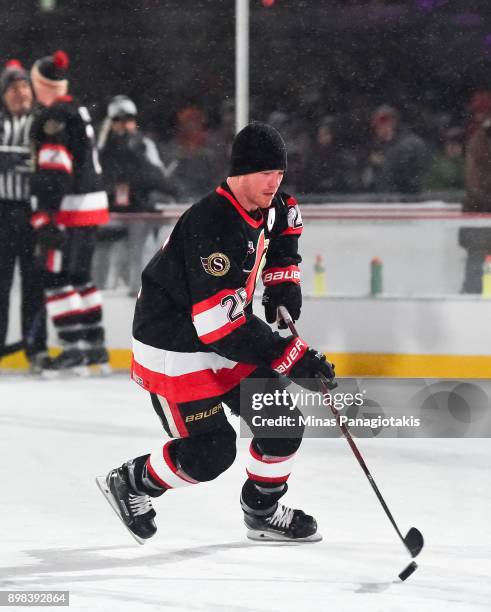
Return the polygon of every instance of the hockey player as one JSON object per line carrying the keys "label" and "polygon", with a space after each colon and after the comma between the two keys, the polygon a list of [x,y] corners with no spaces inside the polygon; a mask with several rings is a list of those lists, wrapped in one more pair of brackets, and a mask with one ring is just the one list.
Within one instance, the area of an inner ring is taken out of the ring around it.
{"label": "hockey player", "polygon": [[0,111],[0,351],[5,342],[9,316],[9,298],[13,280],[16,261],[19,262],[22,290],[22,334],[25,352],[30,364],[31,372],[39,372],[48,361],[46,342],[46,319],[43,301],[43,289],[34,262],[34,232],[30,224],[31,210],[29,185],[33,167],[30,161],[30,130],[32,122],[33,96],[28,73],[18,60],[11,60],[6,65],[0,76],[0,91],[3,107]]}
{"label": "hockey player", "polygon": [[[150,393],[152,404],[171,440],[150,453],[131,460],[97,481],[101,490],[135,538],[142,543],[157,532],[151,500],[167,491],[215,479],[233,463],[236,453],[236,433],[224,414],[223,403],[238,415],[240,410],[239,384],[245,378],[253,379],[257,392],[285,389],[285,375],[293,379],[312,379],[319,373],[332,381],[335,373],[326,358],[308,347],[300,338],[282,337],[252,313],[252,301],[257,280],[263,265],[264,298],[267,321],[274,323],[278,305],[286,305],[295,320],[299,317],[301,305],[298,241],[303,226],[296,199],[278,190],[287,166],[286,147],[279,133],[271,126],[258,122],[247,125],[234,139],[229,179],[183,214],[166,243],[145,268],[134,317],[132,378]],[[241,504],[250,539],[295,540],[319,540],[315,518],[281,503],[303,431],[300,426],[293,437],[252,438],[247,477],[242,489]],[[274,414],[295,414],[291,406],[276,406]],[[302,384],[315,389],[314,380],[298,380]]]}
{"label": "hockey player", "polygon": [[109,362],[104,343],[104,331],[102,325],[102,296],[91,280],[91,263],[96,241],[97,226],[108,221],[108,204],[97,154],[94,131],[87,108],[78,104],[68,93],[67,71],[69,62],[66,54],[59,50],[52,56],[45,57],[35,62],[31,71],[32,84],[38,102],[44,107],[34,121],[32,132],[35,160],[35,171],[31,186],[37,210],[32,217],[31,222],[37,233],[38,248],[45,274],[45,298],[48,315],[54,323],[63,351],[53,362],[52,369],[59,370]]}

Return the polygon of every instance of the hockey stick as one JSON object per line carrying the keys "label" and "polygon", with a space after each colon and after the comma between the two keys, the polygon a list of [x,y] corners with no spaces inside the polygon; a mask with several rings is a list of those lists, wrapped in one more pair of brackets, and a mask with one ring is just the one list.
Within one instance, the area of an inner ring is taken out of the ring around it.
{"label": "hockey stick", "polygon": [[[424,545],[424,541],[423,536],[419,530],[412,526],[404,538],[392,515],[369,470],[346,425],[340,421],[338,411],[334,406],[332,402],[328,402],[330,407],[342,432],[374,491],[386,514],[399,537],[410,554],[414,558],[420,553]],[[279,306],[278,310],[281,317],[287,325],[293,335],[298,336],[294,323],[287,309],[283,306]],[[416,570],[417,566],[413,560],[399,575],[400,580],[404,580]],[[324,396],[329,395],[329,390],[324,379],[318,376],[319,390]]]}

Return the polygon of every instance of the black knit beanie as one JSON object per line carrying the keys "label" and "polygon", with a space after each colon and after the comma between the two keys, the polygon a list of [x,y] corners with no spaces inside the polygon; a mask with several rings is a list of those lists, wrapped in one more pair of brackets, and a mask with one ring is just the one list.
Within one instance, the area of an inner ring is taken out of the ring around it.
{"label": "black knit beanie", "polygon": [[260,122],[252,122],[241,130],[236,136],[233,143],[229,176],[235,176],[270,170],[278,170],[287,171],[287,155],[285,142],[278,131],[270,125]]}

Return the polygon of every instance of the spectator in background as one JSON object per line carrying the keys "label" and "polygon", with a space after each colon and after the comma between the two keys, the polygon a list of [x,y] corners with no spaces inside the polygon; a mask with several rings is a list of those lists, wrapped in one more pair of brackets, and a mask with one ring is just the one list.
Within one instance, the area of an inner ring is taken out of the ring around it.
{"label": "spectator in background", "polygon": [[46,318],[42,283],[34,262],[34,231],[30,224],[32,211],[30,201],[30,179],[32,172],[32,164],[30,158],[30,129],[32,121],[33,96],[27,72],[17,60],[10,60],[0,76],[0,92],[4,106],[0,111],[0,311],[0,356],[6,340],[9,316],[9,302],[16,261],[19,261],[22,290],[22,334],[26,355],[30,362],[32,372],[39,372],[48,361],[46,342]]}
{"label": "spectator in background", "polygon": [[[463,208],[464,212],[479,213],[491,213],[491,116],[490,114],[474,132],[467,145],[465,164],[465,176],[466,192]],[[491,227],[466,227],[459,230],[459,244],[467,250],[467,257],[464,282],[462,289],[462,293],[482,293],[482,283],[483,265],[486,255],[491,254]]]}
{"label": "spectator in background", "polygon": [[308,193],[316,193],[337,192],[356,191],[356,159],[340,148],[335,135],[335,119],[331,116],[325,116],[318,124],[315,136],[315,141],[310,155],[307,159],[301,191]]}
{"label": "spectator in background", "polygon": [[[137,109],[135,103],[127,96],[117,95],[108,104],[107,115],[99,137],[100,159],[111,212],[145,212],[158,210],[167,203],[172,202],[179,191],[170,179],[165,178],[164,169],[156,144],[141,132],[137,123]],[[106,229],[107,237],[122,237],[122,230],[127,229],[128,243],[119,257],[119,271],[113,284],[117,284],[118,276],[122,276],[129,287],[131,295],[137,295],[140,285],[140,274],[145,264],[144,257],[144,249],[146,240],[153,235],[156,239],[157,229],[154,222],[141,220],[130,223],[126,228],[111,227]],[[111,271],[98,256],[94,271],[99,277],[99,282],[107,287],[108,275]]]}
{"label": "spectator in background", "polygon": [[472,95],[468,105],[467,106],[468,115],[465,127],[465,133],[467,142],[472,137],[474,133],[491,114],[491,91],[483,90],[476,90]]}
{"label": "spectator in background", "polygon": [[161,143],[160,152],[163,160],[168,168],[173,168],[172,178],[184,187],[181,196],[186,200],[192,200],[204,192],[209,191],[215,187],[216,161],[214,154],[208,145],[209,138],[206,117],[202,110],[193,106],[187,106],[179,111],[177,115],[176,132],[175,137],[169,142]]}
{"label": "spectator in background", "polygon": [[135,103],[128,97],[120,95],[114,97],[108,105],[107,116],[99,138],[100,157],[111,210],[119,212],[153,211],[160,200],[165,203],[177,196],[178,187],[165,177],[164,168],[157,146],[149,137],[143,135],[137,124],[137,109]]}
{"label": "spectator in background", "polygon": [[434,157],[430,165],[428,172],[424,181],[424,189],[431,191],[438,191],[459,190],[464,189],[464,132],[462,128],[454,127],[445,131],[443,138],[442,149]]}
{"label": "spectator in background", "polygon": [[397,192],[405,194],[417,193],[421,191],[427,164],[427,150],[424,141],[419,137],[400,124],[399,113],[392,106],[384,105],[377,108],[372,115],[371,122],[374,137],[365,158],[364,166],[362,170],[362,182],[365,189],[374,192]]}

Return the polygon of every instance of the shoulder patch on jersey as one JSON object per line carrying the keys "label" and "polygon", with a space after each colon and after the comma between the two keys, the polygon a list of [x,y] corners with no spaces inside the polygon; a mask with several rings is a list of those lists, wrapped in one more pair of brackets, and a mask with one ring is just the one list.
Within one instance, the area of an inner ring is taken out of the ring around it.
{"label": "shoulder patch on jersey", "polygon": [[230,261],[228,257],[224,254],[219,252],[215,252],[205,258],[201,257],[201,262],[205,272],[213,276],[218,277],[224,276],[228,272],[230,268]]}
{"label": "shoulder patch on jersey", "polygon": [[43,130],[45,134],[51,136],[62,131],[65,127],[65,122],[61,121],[57,121],[53,119],[48,119],[43,126]]}
{"label": "shoulder patch on jersey", "polygon": [[300,228],[303,224],[300,210],[298,205],[294,205],[288,209],[288,226],[294,229]]}

